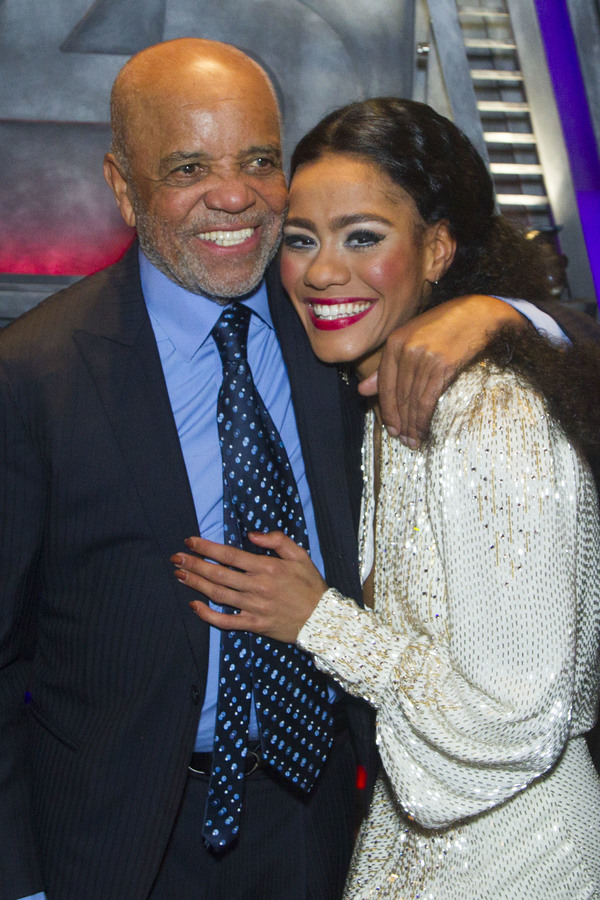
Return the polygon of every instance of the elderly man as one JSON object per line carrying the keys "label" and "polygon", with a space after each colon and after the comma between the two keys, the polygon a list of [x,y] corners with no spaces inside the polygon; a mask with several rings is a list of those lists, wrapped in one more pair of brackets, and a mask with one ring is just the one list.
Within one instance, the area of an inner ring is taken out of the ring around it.
{"label": "elderly man", "polygon": [[[242,648],[224,643],[189,608],[187,590],[175,580],[169,559],[191,533],[228,541],[236,529],[236,489],[224,483],[218,398],[233,378],[224,347],[236,344],[236,363],[257,399],[252,415],[262,416],[278,457],[272,465],[294,501],[293,518],[326,578],[361,601],[354,546],[360,487],[358,456],[362,417],[355,390],[313,357],[273,270],[263,277],[277,246],[286,201],[276,100],[265,73],[243,53],[223,44],[186,38],[148,48],[128,62],[116,80],[112,98],[114,144],[104,171],[125,221],[137,228],[138,240],[119,263],[51,298],[0,334],[1,437],[0,474],[1,521],[0,722],[1,900],[16,900],[45,890],[51,900],[201,900],[333,898],[340,896],[353,839],[356,761],[372,773],[369,719],[315,676],[309,658],[291,658],[286,646]],[[473,298],[458,302],[446,324],[435,315],[395,337],[379,387],[391,399],[398,379],[415,386],[403,396],[399,414],[388,399],[388,423],[408,439],[415,439],[450,369],[494,322],[518,315],[498,300]],[[257,463],[240,461],[256,475],[256,503],[277,517]],[[448,328],[463,336],[443,354],[435,352]],[[244,306],[244,333],[240,345],[230,317]]]}

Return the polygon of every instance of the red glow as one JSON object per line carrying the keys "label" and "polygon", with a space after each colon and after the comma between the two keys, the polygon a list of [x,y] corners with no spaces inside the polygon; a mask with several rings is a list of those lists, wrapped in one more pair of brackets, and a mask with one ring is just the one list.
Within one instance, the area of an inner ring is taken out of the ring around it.
{"label": "red glow", "polygon": [[76,243],[58,243],[53,245],[23,246],[17,248],[12,241],[4,242],[0,249],[0,272],[12,274],[43,275],[88,275],[118,260],[131,241],[132,231],[120,232],[101,241],[94,240],[97,235],[82,236]]}
{"label": "red glow", "polygon": [[367,772],[365,767],[361,765],[357,765],[356,774],[356,786],[358,790],[364,790],[367,785]]}

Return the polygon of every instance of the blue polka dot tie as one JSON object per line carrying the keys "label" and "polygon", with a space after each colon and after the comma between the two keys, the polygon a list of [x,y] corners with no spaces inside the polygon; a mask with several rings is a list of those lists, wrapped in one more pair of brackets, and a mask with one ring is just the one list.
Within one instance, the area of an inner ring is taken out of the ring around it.
{"label": "blue polka dot tie", "polygon": [[[333,724],[327,681],[306,655],[295,646],[244,632],[222,632],[217,714],[212,765],[203,831],[205,842],[219,852],[229,846],[238,834],[243,794],[244,762],[247,750],[251,700],[254,696],[263,757],[270,767],[299,790],[308,793],[316,782],[333,740]],[[223,365],[223,380],[218,399],[217,416],[223,466],[224,541],[255,553],[262,551],[248,541],[247,532],[281,530],[308,550],[308,537],[298,489],[283,442],[255,386],[247,358],[247,335],[251,312],[243,303],[235,302],[226,308],[212,331]]]}

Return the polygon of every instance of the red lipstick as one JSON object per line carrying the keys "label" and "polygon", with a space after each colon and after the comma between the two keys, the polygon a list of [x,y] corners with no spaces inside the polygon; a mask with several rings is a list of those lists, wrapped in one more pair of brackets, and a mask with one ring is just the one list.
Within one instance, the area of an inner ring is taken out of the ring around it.
{"label": "red lipstick", "polygon": [[[377,298],[353,297],[342,297],[328,298],[306,297],[303,302],[307,305],[312,324],[319,330],[339,330],[353,325],[369,313],[377,301]],[[334,315],[327,316],[315,310],[324,307],[338,307]],[[351,307],[358,305],[362,308],[357,312],[350,312],[346,313],[338,308],[346,306]]]}

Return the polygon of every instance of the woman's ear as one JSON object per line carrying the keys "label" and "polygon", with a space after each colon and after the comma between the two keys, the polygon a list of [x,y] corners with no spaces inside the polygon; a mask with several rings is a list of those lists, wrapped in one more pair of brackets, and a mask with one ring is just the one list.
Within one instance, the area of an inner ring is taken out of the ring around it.
{"label": "woman's ear", "polygon": [[426,279],[430,282],[435,283],[441,279],[452,263],[456,249],[456,241],[450,232],[447,220],[441,220],[429,227],[425,245],[427,257],[426,262]]}

